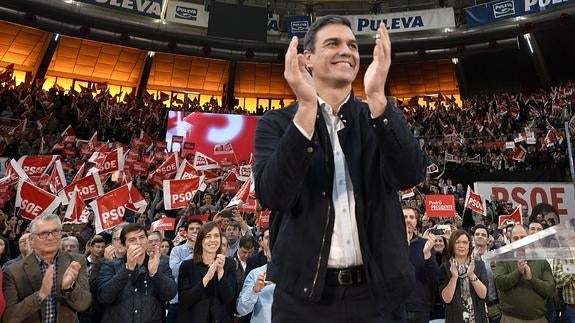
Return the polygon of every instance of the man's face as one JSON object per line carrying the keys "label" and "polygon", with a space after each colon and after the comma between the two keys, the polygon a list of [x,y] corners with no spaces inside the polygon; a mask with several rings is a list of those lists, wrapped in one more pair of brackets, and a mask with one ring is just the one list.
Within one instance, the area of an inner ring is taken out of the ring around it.
{"label": "man's face", "polygon": [[204,201],[206,205],[211,205],[213,201],[213,197],[211,195],[207,195],[204,197]]}
{"label": "man's face", "polygon": [[408,234],[410,235],[414,233],[417,225],[417,219],[414,210],[410,209],[403,209],[404,218],[407,231]]}
{"label": "man's face", "polygon": [[193,244],[194,243],[195,243],[197,236],[201,227],[201,226],[199,223],[193,222],[188,225],[187,234],[187,240]]}
{"label": "man's face", "polygon": [[245,262],[248,258],[248,257],[252,255],[254,248],[248,249],[241,247],[238,250],[238,257],[241,261]]}
{"label": "man's face", "polygon": [[543,226],[541,225],[542,224],[537,222],[533,222],[529,224],[529,235],[536,233],[543,230]]}
{"label": "man's face", "polygon": [[528,207],[524,205],[522,205],[521,208],[521,212],[523,217],[527,217],[528,215]]}
{"label": "man's face", "polygon": [[269,230],[266,230],[264,233],[261,241],[261,245],[264,251],[264,253],[268,259],[269,261],[271,258],[271,251],[269,243]]}
{"label": "man's face", "polygon": [[24,233],[20,238],[18,244],[19,242],[19,249],[20,253],[24,256],[28,255],[31,251],[30,238],[30,234],[28,233]]}
{"label": "man's face", "polygon": [[142,230],[138,231],[135,231],[127,233],[125,237],[125,244],[126,248],[128,248],[133,245],[137,245],[141,247],[145,250],[147,250],[148,241],[147,240],[146,232]]}
{"label": "man's face", "polygon": [[222,253],[225,254],[227,253],[228,247],[228,242],[227,238],[223,235],[221,237],[221,245]]}
{"label": "man's face", "polygon": [[78,253],[79,251],[79,247],[75,240],[67,240],[63,242],[63,249],[68,252],[73,252]]}
{"label": "man's face", "polygon": [[344,25],[336,24],[327,24],[317,31],[314,42],[314,53],[308,50],[304,51],[304,55],[306,64],[312,71],[314,82],[321,87],[345,86],[350,85],[354,80],[359,69],[359,58],[358,45],[355,37],[350,28]]}
{"label": "man's face", "polygon": [[526,237],[527,235],[527,233],[525,229],[521,226],[515,226],[511,231],[511,241],[514,242]]}
{"label": "man's face", "polygon": [[234,242],[238,240],[240,236],[240,229],[234,226],[227,226],[226,231],[226,236],[230,242],[231,241]]}
{"label": "man's face", "polygon": [[430,221],[428,216],[423,216],[422,219],[422,224],[423,230],[426,230],[432,227],[432,222]]}
{"label": "man's face", "polygon": [[488,233],[485,229],[481,228],[477,228],[479,229],[476,229],[473,237],[474,239],[475,245],[478,247],[484,247],[487,245],[488,241]]}
{"label": "man's face", "polygon": [[57,221],[38,221],[35,226],[31,232],[31,245],[34,251],[38,254],[55,253],[58,249],[60,245],[61,233],[61,228]]}
{"label": "man's face", "polygon": [[559,219],[558,215],[554,212],[550,212],[546,214],[545,214],[543,218],[549,223],[549,226],[553,226],[559,224]]}
{"label": "man's face", "polygon": [[150,234],[148,237],[148,251],[152,251],[155,250],[156,247],[160,245],[161,241],[160,237],[156,234]]}
{"label": "man's face", "polygon": [[98,259],[103,257],[105,248],[105,243],[103,242],[99,242],[97,243],[93,243],[92,247],[91,248],[91,254],[94,258]]}

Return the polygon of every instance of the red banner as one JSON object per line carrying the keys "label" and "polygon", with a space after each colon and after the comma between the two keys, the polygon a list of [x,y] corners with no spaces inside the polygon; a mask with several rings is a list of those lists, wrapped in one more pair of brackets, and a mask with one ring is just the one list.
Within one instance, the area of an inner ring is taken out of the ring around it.
{"label": "red banner", "polygon": [[[240,206],[247,202],[250,196],[250,195],[255,196],[255,187],[253,181],[251,177],[249,177],[248,180],[244,183],[236,194],[225,208],[228,208],[236,206]],[[254,209],[255,211],[255,206]]]}
{"label": "red banner", "polygon": [[124,169],[124,160],[123,149],[124,148],[120,147],[106,154],[104,158],[99,161],[96,166],[99,171],[100,175],[106,175],[120,170],[123,171]]}
{"label": "red banner", "polygon": [[228,142],[229,143],[218,144],[214,145],[214,152],[213,150],[214,155],[221,155],[230,154],[234,154],[234,152],[232,144]]}
{"label": "red banner", "polygon": [[52,164],[59,156],[55,155],[39,155],[35,156],[22,156],[18,161],[18,163],[22,168],[27,175],[34,180],[47,173],[48,169]]}
{"label": "red banner", "polygon": [[15,184],[21,179],[26,181],[29,177],[18,163],[13,159],[8,164],[6,170],[6,175],[0,181],[0,185],[7,186]]}
{"label": "red banner", "polygon": [[252,169],[251,165],[242,165],[244,166],[240,166],[239,169],[237,177],[240,181],[246,181],[250,177],[252,173]]}
{"label": "red banner", "polygon": [[523,220],[521,214],[520,207],[518,207],[509,215],[500,215],[498,219],[499,219],[499,224],[498,222],[499,227],[508,223],[508,221],[512,221],[515,223],[523,223]]}
{"label": "red banner", "polygon": [[228,174],[221,183],[220,186],[220,190],[224,193],[234,193],[238,191],[239,187],[237,180],[237,176],[236,176],[235,172],[229,172]]}
{"label": "red banner", "polygon": [[80,193],[80,197],[84,200],[92,199],[102,195],[104,192],[99,174],[96,170],[95,172],[91,173],[83,178],[66,186],[66,187],[58,193],[64,205],[67,205],[72,197],[74,191],[74,187],[78,187]]}
{"label": "red banner", "polygon": [[269,227],[269,223],[271,211],[267,210],[269,211],[261,211],[258,217],[257,222],[257,226],[262,227],[260,228],[265,228]]}
{"label": "red banner", "polygon": [[146,209],[148,204],[137,188],[133,186],[131,182],[130,182],[128,183],[127,183],[129,190],[129,200],[127,204],[126,203],[126,208],[127,208],[137,213],[143,213]]}
{"label": "red banner", "polygon": [[56,194],[60,191],[67,185],[66,180],[61,161],[60,160],[56,160],[52,169],[52,171],[48,181],[48,185],[51,192],[55,194]]}
{"label": "red banner", "polygon": [[27,181],[19,181],[18,190],[16,198],[16,207],[20,207],[20,214],[24,219],[32,220],[38,216],[46,214],[50,214],[60,205],[60,200],[57,196],[45,191],[31,183]]}
{"label": "red banner", "polygon": [[448,195],[426,195],[425,200],[425,204],[426,206],[425,211],[425,215],[432,217],[454,217],[457,213],[455,207],[455,202],[454,195],[450,194]]}
{"label": "red banner", "polygon": [[177,172],[175,176],[175,179],[189,179],[198,176],[197,172],[189,162],[185,159],[184,159],[180,165]]}
{"label": "red banner", "polygon": [[72,197],[68,206],[66,210],[63,223],[79,224],[84,223],[88,223],[89,221],[90,211],[86,207],[85,203],[81,198],[77,187],[75,187]]}
{"label": "red banner", "polygon": [[179,165],[179,158],[177,154],[172,153],[159,167],[148,176],[147,182],[152,185],[159,187],[163,187],[163,180],[172,179],[175,175],[178,169]]}
{"label": "red banner", "polygon": [[90,203],[95,216],[95,220],[96,234],[109,230],[120,224],[124,221],[124,216],[126,208],[126,205],[129,201],[130,190],[127,184],[109,192]]}
{"label": "red banner", "polygon": [[171,231],[175,230],[175,218],[165,217],[151,223],[151,227],[150,231],[154,232],[157,231]]}
{"label": "red banner", "polygon": [[478,194],[473,191],[470,186],[468,186],[464,207],[476,212],[485,216],[486,214],[486,210],[484,201],[482,197]]}
{"label": "red banner", "polygon": [[163,184],[164,208],[167,210],[177,209],[185,207],[193,198],[197,190],[200,189],[203,183],[204,177],[202,176],[189,179],[164,180]]}
{"label": "red banner", "polygon": [[194,158],[193,167],[197,170],[204,170],[215,169],[220,168],[218,162],[211,158],[198,151],[197,153],[196,151]]}

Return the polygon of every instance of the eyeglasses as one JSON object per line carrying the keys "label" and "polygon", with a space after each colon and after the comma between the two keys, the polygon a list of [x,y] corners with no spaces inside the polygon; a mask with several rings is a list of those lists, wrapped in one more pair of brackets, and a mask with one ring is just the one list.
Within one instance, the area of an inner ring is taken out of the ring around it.
{"label": "eyeglasses", "polygon": [[59,229],[56,229],[56,230],[45,232],[41,232],[35,233],[31,232],[31,234],[38,236],[39,238],[44,240],[51,236],[54,238],[60,238],[62,233],[63,232]]}

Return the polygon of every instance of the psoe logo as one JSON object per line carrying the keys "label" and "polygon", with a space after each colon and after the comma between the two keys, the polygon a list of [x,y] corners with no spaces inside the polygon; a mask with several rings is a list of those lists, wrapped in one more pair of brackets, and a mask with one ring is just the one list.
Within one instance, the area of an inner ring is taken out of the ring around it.
{"label": "psoe logo", "polygon": [[504,1],[498,2],[494,4],[493,5],[494,18],[498,18],[515,15],[514,1],[512,0],[508,0]]}
{"label": "psoe logo", "polygon": [[293,33],[304,33],[308,31],[309,23],[308,21],[292,21],[291,24],[291,29]]}
{"label": "psoe logo", "polygon": [[180,6],[176,6],[175,18],[197,21],[197,9],[193,8],[186,7]]}

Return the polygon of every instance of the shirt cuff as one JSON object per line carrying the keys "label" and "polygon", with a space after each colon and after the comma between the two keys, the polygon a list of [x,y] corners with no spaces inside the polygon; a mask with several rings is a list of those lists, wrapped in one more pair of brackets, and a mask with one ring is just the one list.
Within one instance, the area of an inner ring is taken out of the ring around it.
{"label": "shirt cuff", "polygon": [[306,130],[301,127],[294,119],[293,122],[295,126],[300,132],[303,135],[309,140],[311,141],[311,140],[313,136],[313,132],[310,134],[308,134]]}

